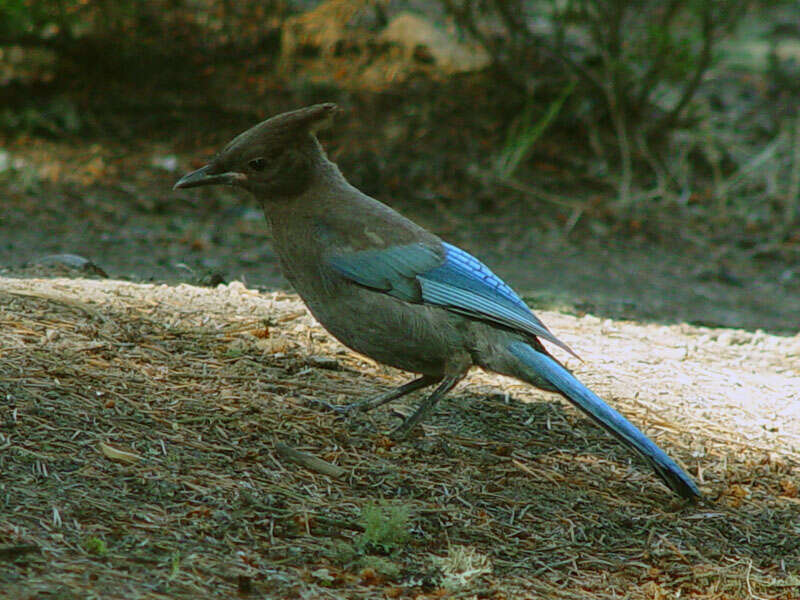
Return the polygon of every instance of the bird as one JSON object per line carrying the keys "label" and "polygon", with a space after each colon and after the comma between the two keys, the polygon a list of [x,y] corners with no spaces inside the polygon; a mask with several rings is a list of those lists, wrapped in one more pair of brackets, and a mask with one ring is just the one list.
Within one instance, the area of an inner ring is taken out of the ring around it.
{"label": "bird", "polygon": [[174,185],[174,190],[213,185],[231,185],[251,193],[263,209],[281,271],[318,322],[345,346],[382,364],[416,374],[417,378],[375,397],[341,407],[348,414],[370,410],[418,390],[436,386],[391,434],[401,441],[474,366],[514,378],[562,396],[646,460],[663,482],[681,498],[694,502],[702,497],[694,481],[663,451],[630,422],[579,381],[542,343],[547,342],[570,354],[576,354],[546,327],[514,290],[475,257],[442,239],[350,184],[326,154],[315,134],[340,110],[335,103],[322,103],[275,115],[236,136],[204,166],[181,177]]}

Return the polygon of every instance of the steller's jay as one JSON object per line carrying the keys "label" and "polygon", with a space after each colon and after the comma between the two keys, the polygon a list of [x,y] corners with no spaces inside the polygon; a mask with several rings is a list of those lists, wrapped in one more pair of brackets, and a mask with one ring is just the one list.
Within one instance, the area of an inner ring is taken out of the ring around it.
{"label": "steller's jay", "polygon": [[260,203],[272,231],[274,247],[283,273],[316,318],[335,337],[350,348],[381,363],[419,374],[419,378],[373,399],[344,407],[348,410],[368,410],[427,386],[438,386],[394,432],[403,438],[473,366],[518,378],[544,390],[559,393],[627,445],[641,454],[674,492],[686,499],[698,499],[702,494],[687,474],[645,435],[583,385],[543,347],[542,339],[573,353],[530,310],[516,293],[475,257],[446,242],[350,185],[325,153],[313,133],[337,111],[335,105],[327,102],[274,116],[237,136],[209,164],[180,178],[175,189],[217,184],[235,185],[251,192]]}

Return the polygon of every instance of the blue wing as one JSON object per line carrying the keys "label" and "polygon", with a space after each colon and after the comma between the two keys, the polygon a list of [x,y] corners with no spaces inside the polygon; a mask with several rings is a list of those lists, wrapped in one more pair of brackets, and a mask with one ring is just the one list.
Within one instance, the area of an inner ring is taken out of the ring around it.
{"label": "blue wing", "polygon": [[422,291],[416,276],[437,267],[443,260],[442,253],[426,245],[413,244],[393,246],[385,249],[366,250],[337,255],[328,258],[328,263],[343,276],[363,286],[377,290],[409,302],[423,303]]}
{"label": "blue wing", "polygon": [[531,311],[515,292],[480,261],[457,247],[443,242],[441,249],[435,249],[423,244],[409,244],[382,249],[368,250],[333,256],[328,259],[329,264],[342,275],[360,285],[380,291],[409,302],[436,305],[469,317],[487,321],[547,340],[574,354],[571,349],[555,337]]}

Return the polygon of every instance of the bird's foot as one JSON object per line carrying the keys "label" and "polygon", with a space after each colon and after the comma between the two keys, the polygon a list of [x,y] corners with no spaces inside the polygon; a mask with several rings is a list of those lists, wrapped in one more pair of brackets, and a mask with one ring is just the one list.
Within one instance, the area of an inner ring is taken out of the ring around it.
{"label": "bird's foot", "polygon": [[409,418],[406,418],[401,424],[389,432],[388,437],[394,441],[399,442],[407,440],[415,430],[416,421],[409,423]]}
{"label": "bird's foot", "polygon": [[326,402],[326,401],[315,398],[308,398],[309,402],[318,406],[319,406],[328,411],[336,413],[340,415],[347,416],[350,414],[350,408],[354,405],[337,405]]}
{"label": "bird's foot", "polygon": [[[383,402],[376,402],[376,399],[369,399],[344,405],[337,406],[335,410],[340,414],[347,417],[351,417],[360,413],[365,413],[383,404]],[[377,400],[381,400],[380,396]]]}

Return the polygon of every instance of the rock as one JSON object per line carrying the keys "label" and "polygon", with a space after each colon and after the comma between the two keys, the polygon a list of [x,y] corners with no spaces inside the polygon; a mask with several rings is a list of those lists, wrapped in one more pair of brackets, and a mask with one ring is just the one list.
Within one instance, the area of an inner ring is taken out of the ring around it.
{"label": "rock", "polygon": [[442,73],[448,74],[481,70],[489,66],[491,59],[487,52],[480,46],[461,42],[453,35],[415,14],[404,12],[395,17],[379,36],[380,40],[400,45],[404,49],[406,61],[425,61],[427,56]]}
{"label": "rock", "polygon": [[490,58],[487,52],[477,44],[460,41],[455,34],[429,20],[425,16],[405,11],[394,15],[383,29],[385,18],[380,3],[367,0],[350,1],[327,0],[312,10],[287,20],[282,29],[280,70],[289,77],[296,75],[307,81],[318,83],[333,83],[341,88],[379,90],[405,81],[420,74],[433,78],[444,77],[457,73],[480,70],[490,65]]}
{"label": "rock", "polygon": [[86,274],[98,276],[104,278],[108,277],[107,273],[92,261],[79,255],[71,254],[56,254],[42,257],[33,262],[36,265],[58,268],[66,270],[73,270],[80,271]]}

